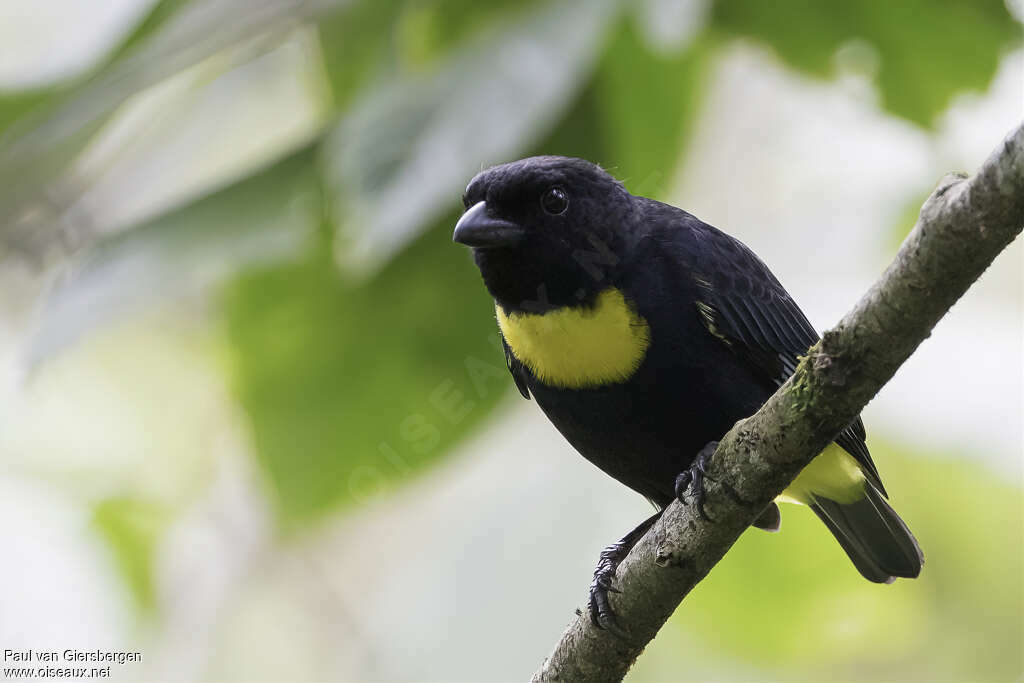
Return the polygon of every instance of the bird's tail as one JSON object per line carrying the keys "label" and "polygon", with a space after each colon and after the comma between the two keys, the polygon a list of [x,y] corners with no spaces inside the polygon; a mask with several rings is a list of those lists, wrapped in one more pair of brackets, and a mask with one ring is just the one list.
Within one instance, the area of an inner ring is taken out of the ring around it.
{"label": "bird's tail", "polygon": [[809,506],[831,531],[860,573],[868,580],[879,583],[891,583],[897,577],[915,578],[919,574],[924,561],[922,552],[915,538],[903,521],[871,483],[864,481],[865,496],[853,501],[841,503],[815,494]]}

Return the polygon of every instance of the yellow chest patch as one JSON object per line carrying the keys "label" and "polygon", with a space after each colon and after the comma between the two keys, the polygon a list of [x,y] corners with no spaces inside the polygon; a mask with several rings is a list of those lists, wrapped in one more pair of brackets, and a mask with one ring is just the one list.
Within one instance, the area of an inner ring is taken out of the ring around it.
{"label": "yellow chest patch", "polygon": [[543,383],[560,388],[581,389],[626,381],[633,375],[643,360],[650,343],[650,326],[630,305],[618,289],[609,288],[600,293],[592,307],[566,307],[539,314],[516,312],[507,315],[500,306],[496,306],[497,319],[502,334],[515,356]]}

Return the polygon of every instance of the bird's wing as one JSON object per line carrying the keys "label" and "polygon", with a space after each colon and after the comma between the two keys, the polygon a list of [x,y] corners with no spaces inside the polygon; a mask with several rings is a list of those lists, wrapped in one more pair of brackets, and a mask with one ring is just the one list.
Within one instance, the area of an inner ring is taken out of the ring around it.
{"label": "bird's wing", "polygon": [[[765,380],[780,387],[794,372],[799,358],[819,340],[819,336],[795,302],[762,261],[748,248],[737,240],[708,226],[692,231],[699,244],[696,253],[700,254],[702,263],[695,264],[693,273],[698,292],[697,308],[708,331],[723,342]],[[865,443],[866,436],[862,420],[858,417],[840,433],[835,441],[862,465],[865,475],[884,495],[885,491]]]}
{"label": "bird's wing", "polygon": [[507,366],[512,376],[519,393],[526,399],[530,400],[530,394],[526,379],[526,368],[514,355],[504,338],[504,336],[500,334]]}

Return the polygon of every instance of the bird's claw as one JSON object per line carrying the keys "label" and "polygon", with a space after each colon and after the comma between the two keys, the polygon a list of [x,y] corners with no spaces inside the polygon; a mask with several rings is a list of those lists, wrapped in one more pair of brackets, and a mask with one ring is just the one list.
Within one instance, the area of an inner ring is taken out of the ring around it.
{"label": "bird's claw", "polygon": [[602,552],[589,589],[589,609],[592,622],[598,629],[604,630],[621,637],[626,637],[625,633],[618,623],[609,602],[608,593],[620,593],[621,591],[613,586],[616,569],[630,549],[624,547],[619,542],[605,548]]}
{"label": "bird's claw", "polygon": [[617,568],[636,544],[650,529],[662,515],[661,509],[617,542],[607,547],[602,551],[589,588],[589,610],[592,623],[597,629],[606,631],[624,640],[630,641],[630,637],[619,625],[609,602],[609,593],[621,593],[613,584]]}
{"label": "bird's claw", "polygon": [[704,508],[705,493],[704,480],[707,476],[707,466],[718,445],[718,441],[712,441],[705,445],[688,469],[680,473],[676,479],[674,491],[677,498],[682,504],[687,505],[686,492],[691,489],[691,496],[699,516],[706,521],[711,521]]}
{"label": "bird's claw", "polygon": [[612,589],[603,588],[595,582],[591,584],[589,605],[592,624],[597,628],[622,638],[627,638],[627,635],[618,622],[608,600],[608,591],[619,592]]}

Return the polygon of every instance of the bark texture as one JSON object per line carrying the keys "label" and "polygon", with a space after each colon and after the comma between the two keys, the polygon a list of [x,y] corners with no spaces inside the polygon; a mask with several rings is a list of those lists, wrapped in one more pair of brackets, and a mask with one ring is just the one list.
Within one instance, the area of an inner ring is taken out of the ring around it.
{"label": "bark texture", "polygon": [[706,575],[758,515],[865,406],[930,333],[932,328],[1024,227],[1024,125],[1010,134],[973,177],[953,173],[943,178],[923,206],[918,221],[887,269],[853,309],[809,351],[791,377],[754,416],[737,423],[720,443],[711,464],[706,506],[711,522],[702,520],[692,507],[674,503],[620,565],[611,601],[624,635],[617,635],[594,628],[584,605],[533,678],[534,682],[604,683],[622,680],[631,665],[688,593]]}

